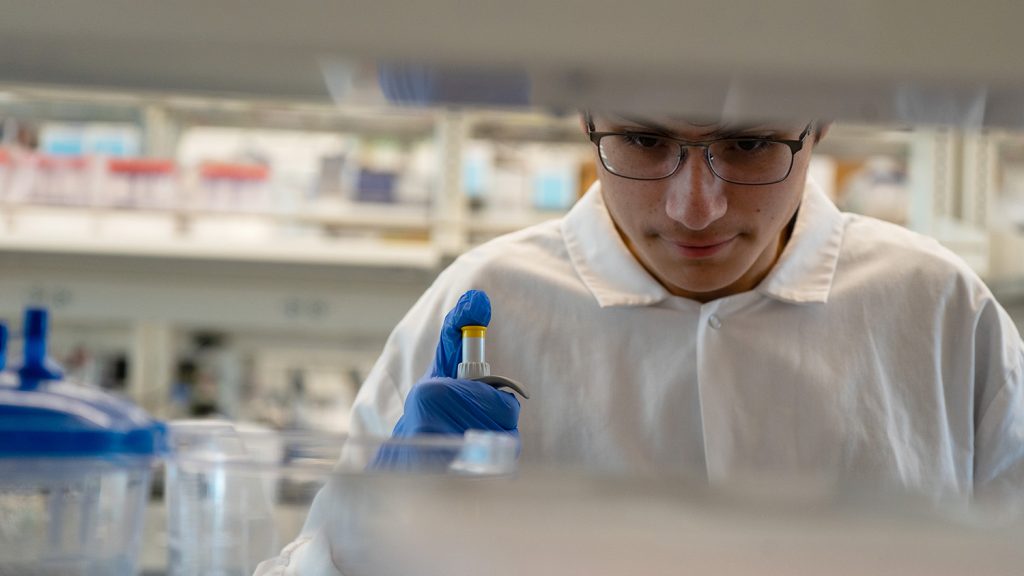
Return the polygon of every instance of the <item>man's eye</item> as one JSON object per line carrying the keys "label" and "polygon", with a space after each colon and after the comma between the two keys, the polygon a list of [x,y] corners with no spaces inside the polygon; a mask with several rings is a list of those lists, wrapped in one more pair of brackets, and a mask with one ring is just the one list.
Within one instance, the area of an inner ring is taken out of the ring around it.
{"label": "man's eye", "polygon": [[624,142],[628,145],[645,149],[653,149],[658,147],[664,145],[663,139],[654,136],[638,134],[624,134],[622,137]]}
{"label": "man's eye", "polygon": [[739,152],[751,153],[761,151],[768,147],[772,143],[767,141],[759,139],[739,139],[732,141],[732,148]]}

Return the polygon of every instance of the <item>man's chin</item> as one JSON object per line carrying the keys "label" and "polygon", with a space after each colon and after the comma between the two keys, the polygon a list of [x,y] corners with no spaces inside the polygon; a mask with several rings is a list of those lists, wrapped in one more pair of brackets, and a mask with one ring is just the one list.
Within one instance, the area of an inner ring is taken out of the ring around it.
{"label": "man's chin", "polygon": [[717,294],[721,294],[729,288],[730,283],[716,276],[706,275],[696,279],[692,277],[669,279],[669,283],[666,287],[674,294],[698,299],[702,296],[713,296]]}

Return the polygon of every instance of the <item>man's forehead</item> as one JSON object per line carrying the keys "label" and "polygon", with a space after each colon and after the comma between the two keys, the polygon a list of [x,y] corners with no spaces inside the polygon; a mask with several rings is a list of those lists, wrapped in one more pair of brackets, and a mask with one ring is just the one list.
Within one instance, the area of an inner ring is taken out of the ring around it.
{"label": "man's forehead", "polygon": [[646,116],[634,114],[610,113],[595,113],[595,118],[604,118],[613,123],[648,128],[667,133],[703,136],[729,132],[752,130],[800,130],[806,125],[806,121],[771,121],[751,119],[742,121],[721,118],[682,116]]}

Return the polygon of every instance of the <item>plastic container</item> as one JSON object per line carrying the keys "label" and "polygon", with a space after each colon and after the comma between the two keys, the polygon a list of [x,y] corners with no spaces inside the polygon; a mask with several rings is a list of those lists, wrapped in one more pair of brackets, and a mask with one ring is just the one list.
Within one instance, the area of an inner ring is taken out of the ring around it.
{"label": "plastic container", "polygon": [[206,209],[242,212],[265,212],[269,206],[269,185],[271,174],[269,167],[258,164],[252,164],[217,162],[205,162],[199,167],[201,207]]}
{"label": "plastic container", "polygon": [[84,156],[41,155],[37,156],[36,171],[32,199],[35,203],[51,205],[88,205],[91,201],[93,185],[91,158]]}
{"label": "plastic container", "polygon": [[7,192],[10,185],[9,180],[11,175],[13,162],[11,156],[6,149],[0,147],[0,202],[7,200]]}
{"label": "plastic container", "polygon": [[144,158],[110,158],[107,163],[106,197],[103,203],[108,206],[119,208],[169,209],[177,206],[177,169],[173,161],[164,159]]}
{"label": "plastic container", "polygon": [[46,359],[47,316],[45,310],[31,309],[26,312],[24,332],[24,361],[18,369],[0,373],[0,574],[82,576],[134,576],[153,460],[162,452],[164,427],[132,404],[96,389],[61,381],[60,370]]}
{"label": "plastic container", "polygon": [[[261,563],[278,555],[283,547],[297,538],[310,512],[315,497],[323,492],[332,505],[321,505],[320,514],[329,509],[329,516],[350,526],[397,517],[387,508],[393,500],[377,489],[383,480],[424,476],[470,478],[508,475],[516,469],[517,441],[508,435],[470,432],[463,438],[454,437],[405,439],[359,438],[303,432],[272,432],[220,422],[171,422],[169,432],[174,455],[166,463],[165,494],[168,524],[168,575],[177,576],[204,574],[221,576],[252,575]],[[317,522],[315,512],[310,522]]]}

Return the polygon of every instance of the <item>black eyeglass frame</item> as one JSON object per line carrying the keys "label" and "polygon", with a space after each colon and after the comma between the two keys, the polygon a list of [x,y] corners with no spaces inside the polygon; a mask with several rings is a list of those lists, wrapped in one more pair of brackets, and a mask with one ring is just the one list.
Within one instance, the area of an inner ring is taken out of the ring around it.
{"label": "black eyeglass frame", "polygon": [[[713,174],[718,178],[726,182],[739,185],[754,186],[772,185],[786,180],[791,173],[796,154],[803,149],[805,139],[810,133],[813,125],[813,121],[808,124],[796,140],[755,137],[734,137],[720,138],[702,141],[690,141],[658,133],[628,131],[624,132],[598,132],[590,115],[586,114],[587,131],[589,139],[598,148],[598,155],[603,166],[609,173],[622,178],[641,181],[655,181],[669,178],[677,172],[683,163],[685,148],[696,147],[702,148],[705,161]],[[790,163],[785,174],[781,178],[772,181],[752,184],[728,179],[720,175],[714,166],[710,151],[710,145],[725,141],[753,141],[783,144],[789,147],[791,151]],[[675,169],[667,175],[653,178],[641,178],[622,175],[607,166],[600,147],[600,140],[608,136],[617,136],[650,137],[675,142],[680,146]]]}

